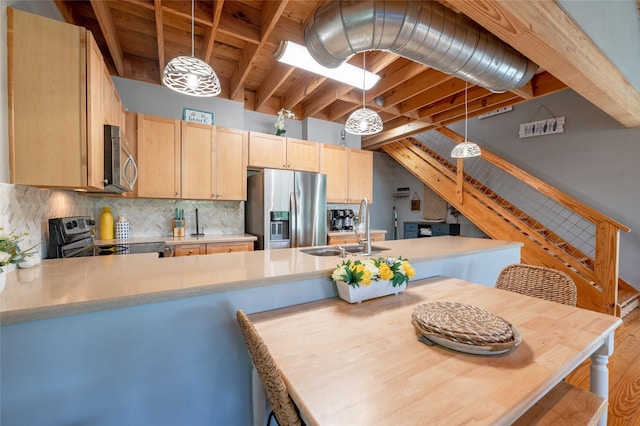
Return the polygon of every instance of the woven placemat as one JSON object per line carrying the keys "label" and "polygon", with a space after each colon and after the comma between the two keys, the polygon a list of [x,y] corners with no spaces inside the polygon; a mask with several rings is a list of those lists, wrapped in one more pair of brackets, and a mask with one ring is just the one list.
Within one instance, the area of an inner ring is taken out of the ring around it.
{"label": "woven placemat", "polygon": [[499,317],[478,307],[454,302],[435,302],[416,306],[412,314],[412,323],[421,334],[426,337],[434,336],[469,345],[487,345],[499,349],[506,349],[515,345],[516,341],[511,324]]}

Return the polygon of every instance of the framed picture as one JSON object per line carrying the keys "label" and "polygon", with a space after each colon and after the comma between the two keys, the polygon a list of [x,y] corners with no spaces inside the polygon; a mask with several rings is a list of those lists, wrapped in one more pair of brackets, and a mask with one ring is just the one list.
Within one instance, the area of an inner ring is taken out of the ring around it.
{"label": "framed picture", "polygon": [[214,114],[210,112],[203,111],[190,108],[183,108],[183,120],[190,122],[194,122],[203,124],[214,125]]}

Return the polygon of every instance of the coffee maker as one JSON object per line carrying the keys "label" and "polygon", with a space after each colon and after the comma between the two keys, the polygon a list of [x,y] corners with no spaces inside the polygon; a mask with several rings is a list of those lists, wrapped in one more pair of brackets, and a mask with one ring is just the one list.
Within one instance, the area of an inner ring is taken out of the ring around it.
{"label": "coffee maker", "polygon": [[329,222],[329,227],[330,231],[352,231],[354,223],[354,213],[352,209],[330,209],[328,214]]}

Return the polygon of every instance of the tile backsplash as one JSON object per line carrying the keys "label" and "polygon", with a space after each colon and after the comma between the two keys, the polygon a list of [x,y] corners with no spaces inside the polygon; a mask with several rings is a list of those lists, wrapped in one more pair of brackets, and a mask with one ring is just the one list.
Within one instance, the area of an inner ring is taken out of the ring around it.
{"label": "tile backsplash", "polygon": [[206,234],[232,234],[244,232],[244,202],[236,201],[203,201],[181,200],[136,199],[93,197],[80,195],[72,191],[40,189],[31,187],[0,183],[0,227],[4,228],[4,232],[15,231],[19,233],[28,232],[20,247],[25,249],[41,242],[41,255],[46,258],[46,245],[48,238],[48,219],[56,217],[79,216],[92,216],[98,224],[103,206],[110,206],[115,219],[122,215],[130,222],[130,237],[172,236],[171,222],[175,209],[184,209],[187,228],[186,234],[196,233],[195,210],[198,207],[200,231]]}

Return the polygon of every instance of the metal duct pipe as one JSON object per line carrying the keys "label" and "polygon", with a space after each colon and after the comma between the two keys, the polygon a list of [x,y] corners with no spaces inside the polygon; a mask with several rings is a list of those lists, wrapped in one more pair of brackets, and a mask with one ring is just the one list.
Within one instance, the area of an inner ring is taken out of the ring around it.
{"label": "metal duct pipe", "polygon": [[503,92],[521,87],[529,81],[535,73],[537,65],[469,19],[446,8],[436,1],[340,1],[329,2],[316,10],[312,20],[305,29],[305,45],[315,60],[326,67],[335,68],[355,53],[371,50],[385,50],[471,82],[494,92]]}

